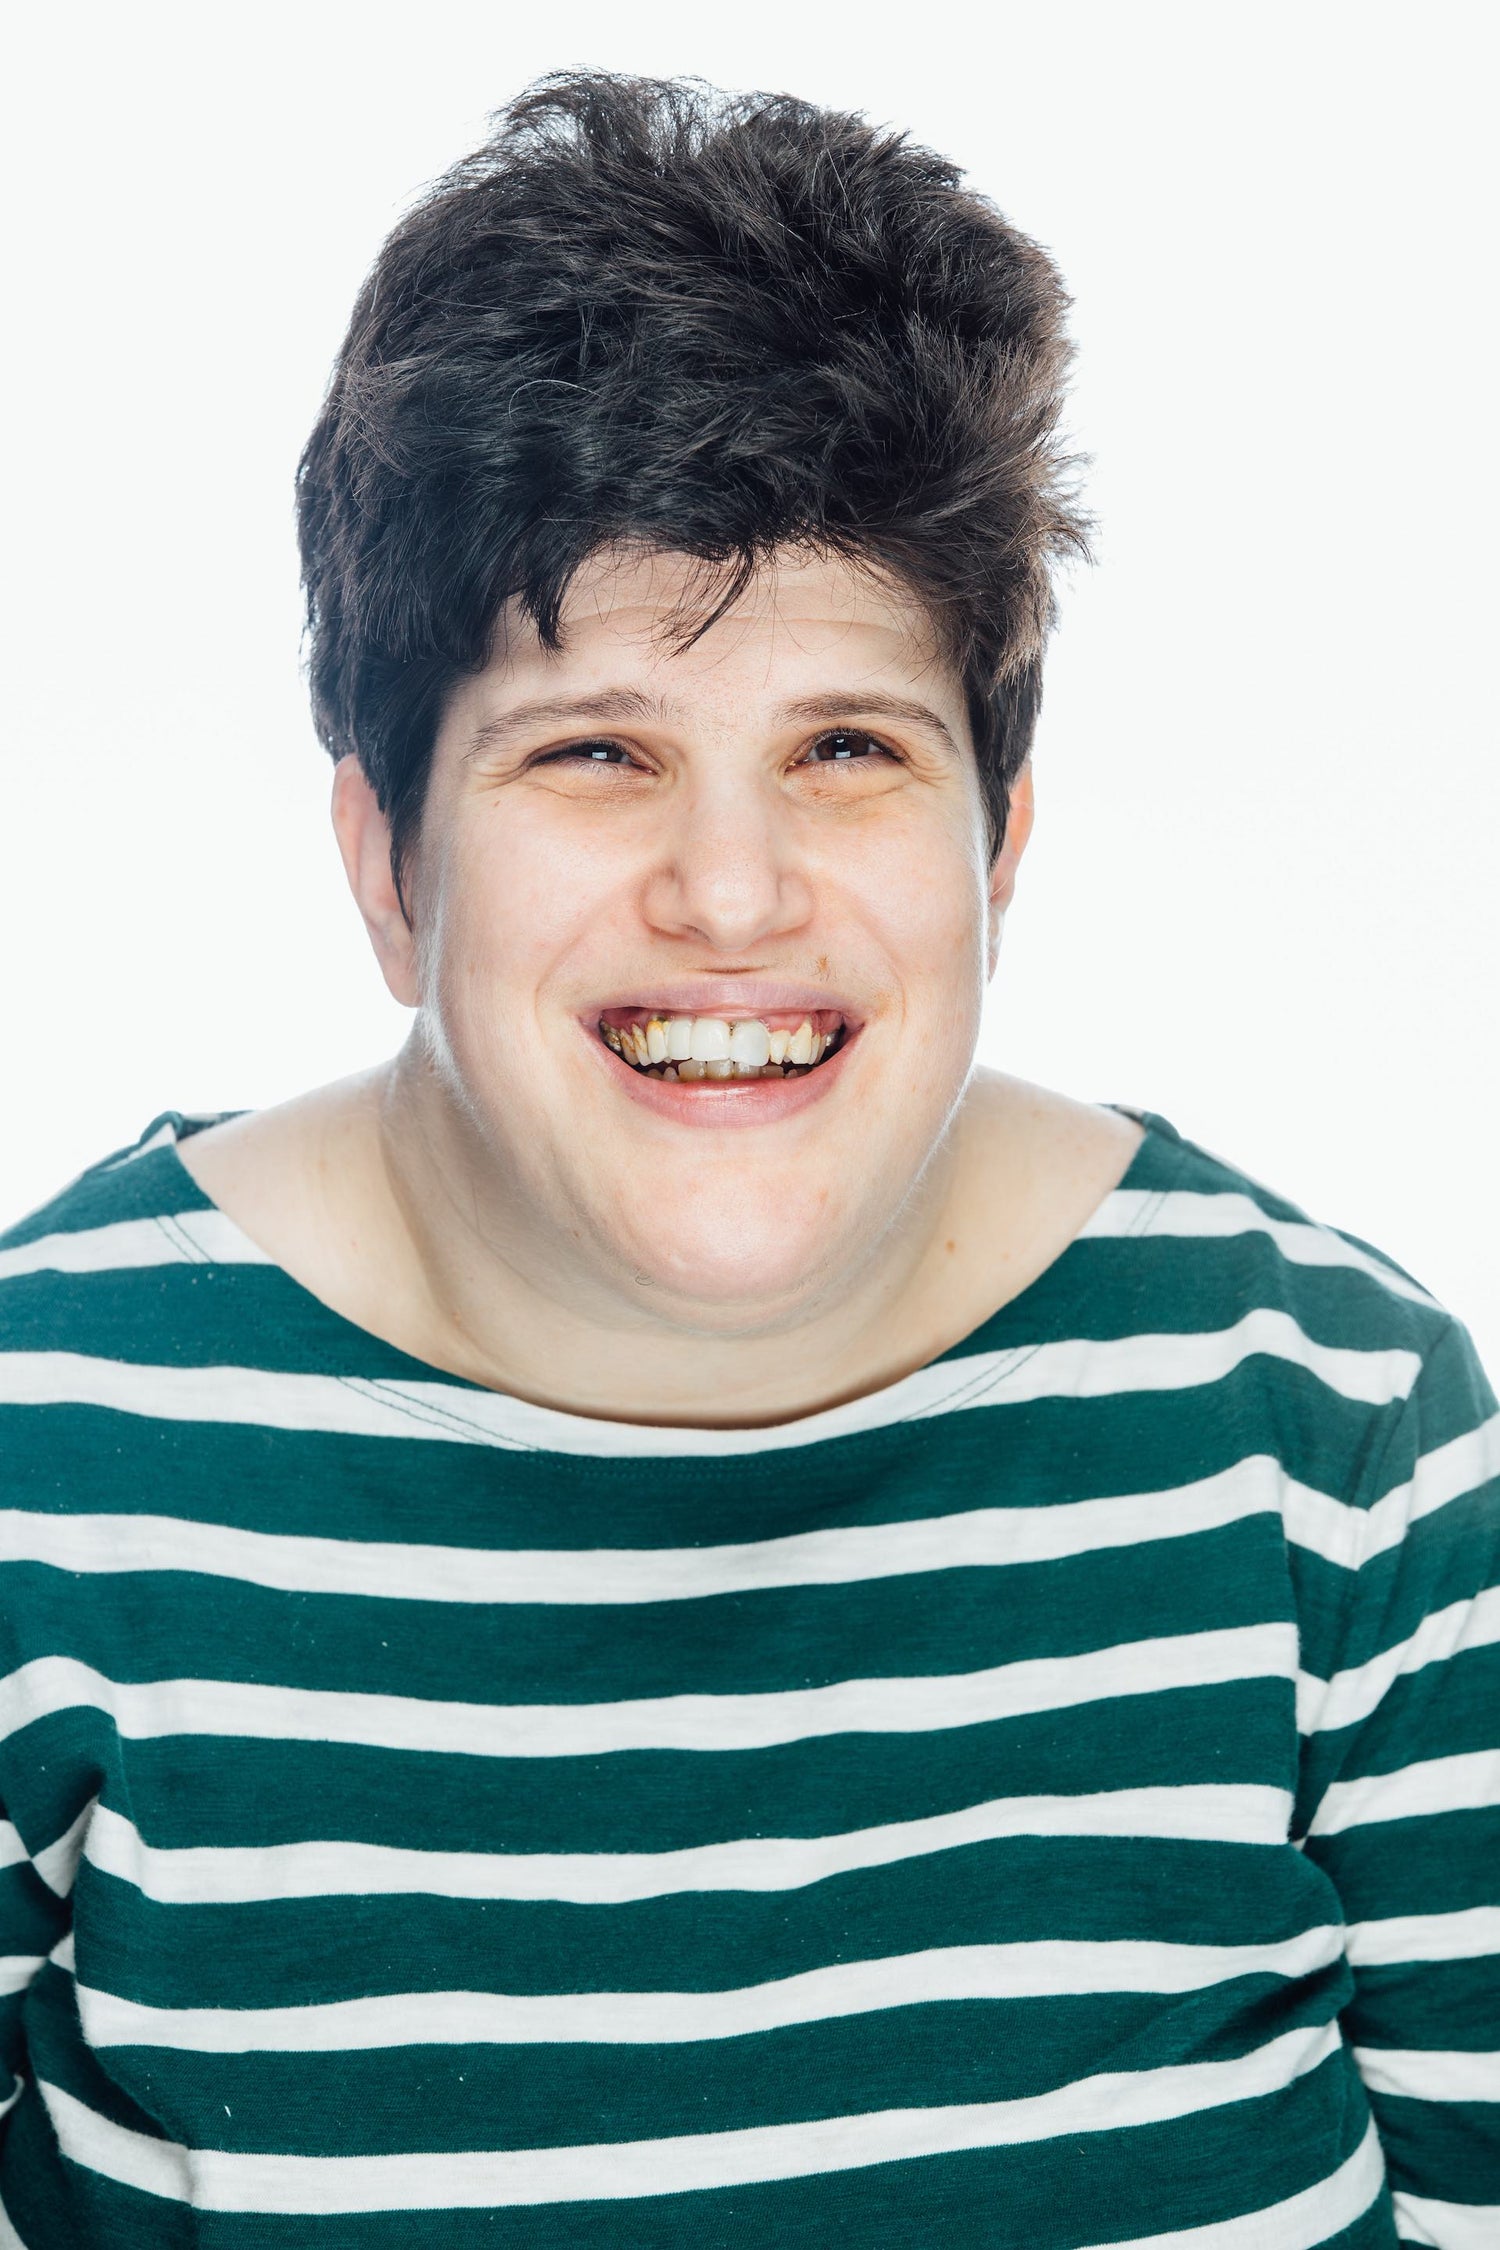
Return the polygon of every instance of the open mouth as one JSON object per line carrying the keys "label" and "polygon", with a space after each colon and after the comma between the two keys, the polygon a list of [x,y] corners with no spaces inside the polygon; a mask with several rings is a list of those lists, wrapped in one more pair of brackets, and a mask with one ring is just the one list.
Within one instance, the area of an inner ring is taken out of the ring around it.
{"label": "open mouth", "polygon": [[846,1041],[850,1028],[839,1011],[772,1011],[758,1016],[674,1015],[643,1008],[610,1008],[597,1020],[598,1035],[609,1048],[638,1073],[661,1080],[690,1082],[807,1077]]}

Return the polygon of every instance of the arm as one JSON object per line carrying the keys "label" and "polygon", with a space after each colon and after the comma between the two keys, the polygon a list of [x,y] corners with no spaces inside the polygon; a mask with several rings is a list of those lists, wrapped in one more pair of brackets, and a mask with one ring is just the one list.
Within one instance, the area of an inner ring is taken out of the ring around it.
{"label": "arm", "polygon": [[68,1924],[67,1908],[39,1877],[16,1830],[0,1809],[0,2118],[9,2111],[20,2094],[23,2076],[24,2041],[21,2017],[27,1989]]}
{"label": "arm", "polygon": [[1384,2146],[1401,2242],[1444,2250],[1494,2250],[1500,2243],[1500,1413],[1464,1329],[1450,1323],[1432,1348],[1363,1479],[1348,1552],[1310,1566],[1299,1718],[1306,1738],[1299,1820],[1309,1857],[1325,1870],[1342,1899],[1356,1992],[1343,2020]]}

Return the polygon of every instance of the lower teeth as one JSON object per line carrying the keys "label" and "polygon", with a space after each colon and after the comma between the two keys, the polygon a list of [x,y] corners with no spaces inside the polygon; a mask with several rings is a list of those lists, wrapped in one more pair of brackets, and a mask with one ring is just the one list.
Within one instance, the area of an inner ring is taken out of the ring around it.
{"label": "lower teeth", "polygon": [[802,1066],[767,1064],[763,1066],[740,1067],[732,1071],[714,1070],[704,1064],[691,1062],[680,1065],[668,1064],[645,1067],[633,1065],[636,1074],[660,1080],[713,1081],[722,1083],[727,1079],[742,1081],[746,1079],[777,1079],[807,1075],[818,1066],[814,1064]]}
{"label": "lower teeth", "polygon": [[649,1064],[624,1051],[618,1037],[606,1037],[606,1045],[637,1074],[659,1080],[724,1082],[729,1080],[799,1078],[815,1069],[843,1044],[841,1040],[829,1046],[814,1060],[804,1064],[766,1062],[762,1065],[738,1064],[726,1058],[706,1061],[690,1059],[678,1063],[664,1062]]}

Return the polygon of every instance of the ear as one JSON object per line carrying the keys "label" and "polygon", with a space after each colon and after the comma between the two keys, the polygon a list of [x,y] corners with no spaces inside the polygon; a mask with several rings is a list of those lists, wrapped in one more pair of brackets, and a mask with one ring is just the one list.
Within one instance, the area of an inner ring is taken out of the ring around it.
{"label": "ear", "polygon": [[391,828],[357,759],[352,753],[339,760],[335,768],[332,801],[332,820],[346,874],[388,988],[398,1003],[415,1008],[419,1003],[414,934],[403,911],[391,868]]}
{"label": "ear", "polygon": [[996,965],[1005,914],[1013,898],[1017,871],[1031,834],[1034,820],[1034,797],[1032,767],[1029,757],[1011,788],[1005,836],[991,870],[989,889],[989,971],[992,975]]}

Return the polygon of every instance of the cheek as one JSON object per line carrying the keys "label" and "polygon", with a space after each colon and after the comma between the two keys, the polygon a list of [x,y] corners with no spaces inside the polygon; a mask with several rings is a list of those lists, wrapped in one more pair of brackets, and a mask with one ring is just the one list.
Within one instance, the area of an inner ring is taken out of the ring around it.
{"label": "cheek", "polygon": [[612,895],[607,866],[553,826],[502,800],[476,807],[472,816],[449,834],[438,875],[424,988],[443,1015],[531,1025],[554,971],[604,942],[611,921]]}
{"label": "cheek", "polygon": [[987,938],[987,891],[980,858],[968,829],[958,823],[913,821],[872,840],[873,848],[859,855],[858,884],[868,922],[878,931],[883,948],[905,984],[946,987],[957,998],[964,994],[985,954]]}

